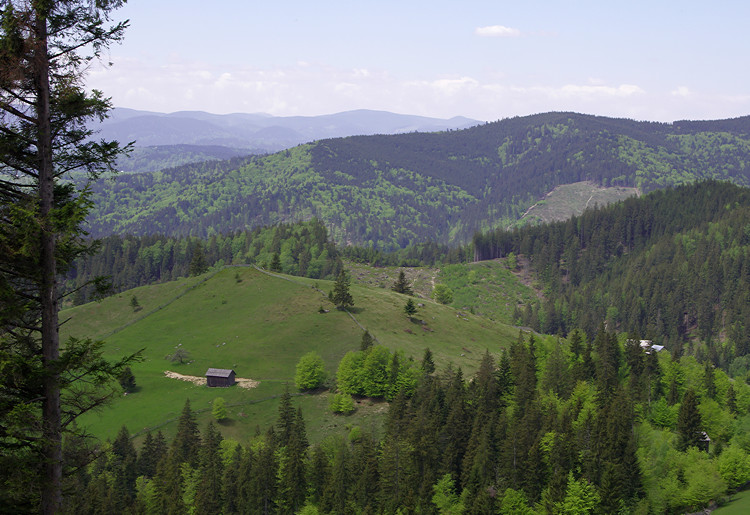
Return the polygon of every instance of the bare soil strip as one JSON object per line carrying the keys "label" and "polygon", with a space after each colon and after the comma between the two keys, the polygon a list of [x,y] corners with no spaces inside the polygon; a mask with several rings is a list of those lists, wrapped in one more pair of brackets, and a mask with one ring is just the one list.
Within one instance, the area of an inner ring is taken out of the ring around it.
{"label": "bare soil strip", "polygon": [[[206,385],[206,377],[186,375],[171,371],[165,371],[164,373],[166,377],[179,380],[190,382],[196,385],[201,386]],[[236,378],[235,380],[238,385],[242,388],[250,389],[258,386],[259,382],[255,380],[244,378]]]}

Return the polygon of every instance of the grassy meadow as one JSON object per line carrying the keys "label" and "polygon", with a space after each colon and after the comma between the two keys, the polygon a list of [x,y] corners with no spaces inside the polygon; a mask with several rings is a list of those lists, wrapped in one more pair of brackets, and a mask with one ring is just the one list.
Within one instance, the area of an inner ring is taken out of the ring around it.
{"label": "grassy meadow", "polygon": [[[422,299],[422,306],[411,322],[402,312],[407,298],[388,289],[351,285],[355,306],[352,315],[333,309],[324,293],[331,289],[332,283],[262,273],[254,268],[230,267],[204,276],[138,288],[92,303],[62,311],[61,319],[70,319],[62,328],[63,336],[105,338],[105,355],[115,358],[143,349],[143,361],[132,366],[138,390],[126,396],[118,396],[111,406],[80,420],[98,438],[113,438],[123,423],[132,434],[160,428],[169,438],[187,398],[203,427],[211,418],[211,402],[222,396],[229,407],[229,419],[221,425],[224,436],[244,442],[273,423],[277,415],[278,398],[287,388],[294,393],[295,364],[303,354],[314,349],[322,356],[332,378],[340,359],[347,351],[359,349],[363,326],[369,330],[379,343],[420,360],[426,346],[432,349],[438,369],[450,363],[462,367],[466,375],[472,374],[486,348],[495,354],[517,336],[517,329]],[[328,410],[328,392],[295,396],[294,402],[302,407],[311,441],[356,424],[377,431],[387,404],[366,399],[360,400],[356,413],[347,417],[333,416]],[[208,367],[235,369],[237,377],[259,380],[257,388],[209,388],[165,377],[165,370],[203,377]],[[189,353],[189,359],[182,364],[165,359],[180,347]],[[130,304],[134,294],[141,308],[135,309]],[[321,306],[329,312],[319,313]]]}

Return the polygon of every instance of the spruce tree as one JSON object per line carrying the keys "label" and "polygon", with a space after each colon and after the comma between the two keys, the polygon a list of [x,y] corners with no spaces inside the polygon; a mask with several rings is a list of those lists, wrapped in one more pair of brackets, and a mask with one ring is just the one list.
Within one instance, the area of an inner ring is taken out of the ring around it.
{"label": "spruce tree", "polygon": [[200,451],[199,477],[195,500],[195,509],[197,513],[220,513],[223,503],[221,496],[221,481],[223,474],[223,463],[220,453],[221,435],[210,421],[202,438],[203,444]]}
{"label": "spruce tree", "polygon": [[409,298],[406,303],[404,307],[404,313],[405,313],[407,317],[411,319],[417,312],[417,308],[415,304],[411,298]]}
{"label": "spruce tree", "polygon": [[193,256],[190,263],[189,271],[191,276],[197,276],[202,274],[208,271],[208,264],[206,260],[202,244],[199,242],[195,242],[193,249]]}
{"label": "spruce tree", "polygon": [[[83,225],[91,205],[87,183],[112,168],[123,149],[115,142],[97,141],[88,126],[103,119],[112,105],[99,91],[87,89],[84,78],[91,65],[112,43],[121,40],[128,22],[111,23],[111,13],[124,2],[117,0],[90,1],[60,0],[33,1],[7,0],[0,4],[0,221],[0,353],[5,371],[0,379],[0,426],[5,427],[17,413],[24,413],[24,424],[14,431],[14,437],[0,440],[0,455],[16,460],[11,468],[0,462],[0,482],[14,497],[3,502],[6,509],[13,512],[16,501],[34,505],[39,513],[59,512],[63,501],[63,432],[76,432],[75,418],[104,401],[108,395],[99,389],[115,378],[119,370],[102,360],[98,344],[90,340],[71,340],[61,347],[58,314],[63,293],[60,283],[76,258],[94,250],[91,242],[85,240]],[[72,182],[69,175],[72,170],[82,171],[82,181]],[[20,467],[28,472],[20,477],[11,473]]]}
{"label": "spruce tree", "polygon": [[187,399],[178,422],[177,431],[172,443],[170,451],[170,455],[178,464],[189,463],[194,467],[198,465],[198,451],[201,445],[200,434],[194,415],[191,409],[189,399]]}
{"label": "spruce tree", "polygon": [[278,502],[280,513],[296,514],[304,504],[307,489],[306,478],[306,460],[308,444],[302,412],[298,409],[295,416],[292,431],[286,443],[279,451],[279,473]]}
{"label": "spruce tree", "polygon": [[691,388],[686,391],[679,408],[676,431],[677,429],[678,439],[677,448],[683,452],[690,447],[699,445],[702,435],[702,421],[700,413],[698,409],[698,400],[694,390]]}
{"label": "spruce tree", "polygon": [[421,364],[422,371],[426,374],[432,374],[435,370],[435,366],[432,353],[429,347],[425,349]]}
{"label": "spruce tree", "polygon": [[366,351],[372,347],[374,343],[374,340],[368,330],[364,330],[366,331],[363,333],[360,345],[360,351]]}
{"label": "spruce tree", "polygon": [[391,289],[398,293],[409,295],[413,295],[413,292],[407,280],[406,279],[404,271],[400,270],[398,279],[394,283]]}
{"label": "spruce tree", "polygon": [[349,289],[350,289],[350,279],[348,274],[345,270],[341,270],[337,277],[330,295],[331,300],[339,310],[346,310],[354,305],[354,301]]}

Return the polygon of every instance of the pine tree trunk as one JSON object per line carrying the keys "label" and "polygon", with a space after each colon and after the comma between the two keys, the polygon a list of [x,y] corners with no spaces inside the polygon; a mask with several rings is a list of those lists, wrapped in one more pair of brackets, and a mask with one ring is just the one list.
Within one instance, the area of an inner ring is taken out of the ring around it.
{"label": "pine tree trunk", "polygon": [[42,7],[36,7],[36,41],[34,70],[37,93],[37,142],[40,161],[39,168],[40,228],[41,232],[40,265],[41,279],[40,296],[42,312],[42,350],[45,373],[43,381],[44,391],[43,414],[43,455],[45,459],[45,481],[42,487],[42,512],[46,514],[56,513],[60,509],[62,501],[61,485],[62,479],[61,413],[59,375],[56,370],[59,357],[58,311],[56,275],[55,238],[54,224],[50,217],[54,204],[54,174],[52,152],[52,136],[50,120],[50,91],[47,40],[47,19]]}

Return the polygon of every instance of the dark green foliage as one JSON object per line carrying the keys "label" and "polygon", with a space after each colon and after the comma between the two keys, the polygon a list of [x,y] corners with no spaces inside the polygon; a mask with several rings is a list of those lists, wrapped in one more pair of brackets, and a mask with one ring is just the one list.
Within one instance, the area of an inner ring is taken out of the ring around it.
{"label": "dark green foliage", "polygon": [[[633,375],[641,378],[664,376],[700,378],[705,369],[690,358],[673,364],[666,354],[651,366],[646,355],[638,357],[627,341],[614,384],[610,384],[599,362],[612,360],[616,352],[607,347],[618,339],[603,329],[591,357],[596,372],[588,379],[581,379],[566,397],[555,392],[557,369],[567,362],[565,344],[555,338],[521,334],[510,350],[497,358],[486,351],[475,376],[467,384],[461,372],[449,369],[431,375],[421,374],[412,393],[397,392],[389,406],[380,441],[361,427],[352,427],[346,436],[332,434],[309,450],[301,411],[294,408],[290,393],[280,400],[277,424],[245,449],[237,448],[227,464],[217,458],[219,435],[211,425],[204,431],[196,464],[178,463],[175,442],[169,457],[162,460],[151,487],[155,494],[147,511],[170,513],[195,511],[234,513],[299,513],[306,505],[325,513],[435,513],[437,504],[445,510],[464,508],[463,513],[533,513],[531,506],[549,513],[681,512],[702,506],[725,493],[727,485],[737,485],[748,476],[745,451],[733,442],[715,456],[691,450],[683,454],[672,447],[700,430],[698,401],[693,390],[686,390],[679,416],[692,423],[680,422],[674,439],[668,427],[654,430],[644,416],[650,409],[633,395]],[[110,458],[100,460],[79,480],[86,485],[80,512],[108,509],[120,512],[141,511],[131,494],[132,477],[117,465],[135,457],[126,429],[115,440]],[[358,354],[363,367],[368,358],[389,383],[406,358],[374,347]],[[146,452],[158,449],[157,439],[147,437],[136,467],[142,471]],[[736,443],[747,438],[739,423],[735,428]],[[714,371],[717,385],[727,384],[722,372]],[[668,406],[662,395],[653,405]],[[734,383],[745,396],[748,386]],[[663,495],[676,489],[686,494]],[[740,401],[743,413],[748,402]]]}
{"label": "dark green foliage", "polygon": [[191,276],[195,276],[200,275],[204,273],[208,270],[208,267],[202,245],[199,242],[194,245],[190,265],[189,271]]}
{"label": "dark green foliage", "polygon": [[406,303],[404,307],[404,313],[405,313],[407,317],[411,318],[417,313],[417,309],[416,305],[413,300],[409,298]]}
{"label": "dark green foliage", "polygon": [[185,403],[180,418],[178,419],[177,432],[170,448],[170,456],[177,464],[188,463],[194,467],[198,465],[198,454],[201,444],[201,439],[198,427],[188,399]]}
{"label": "dark green foliage", "polygon": [[154,477],[157,471],[157,466],[162,459],[167,455],[167,445],[163,435],[160,430],[154,438],[150,432],[147,433],[140,453],[139,453],[136,467],[138,476],[143,476],[150,478]]}
{"label": "dark green foliage", "polygon": [[422,371],[426,374],[432,374],[435,370],[435,366],[432,353],[430,349],[426,348],[422,359],[421,366]]}
{"label": "dark green foliage", "polygon": [[677,448],[683,451],[690,447],[699,447],[702,436],[703,426],[700,413],[698,410],[698,400],[695,392],[692,388],[687,390],[681,402],[678,414],[677,425],[678,441]]}
{"label": "dark green foliage", "polygon": [[371,335],[368,330],[364,330],[366,331],[363,333],[360,345],[360,349],[361,351],[365,351],[369,349],[374,343],[373,337]]}
{"label": "dark green foliage", "polygon": [[409,295],[413,295],[413,292],[407,280],[406,279],[404,271],[400,269],[398,279],[394,283],[391,289],[398,293]]}
{"label": "dark green foliage", "polygon": [[118,380],[121,386],[124,391],[130,393],[134,391],[136,387],[136,383],[134,374],[132,372],[131,368],[127,365],[122,371],[118,377]]}
{"label": "dark green foliage", "polygon": [[[114,391],[110,388],[128,360],[112,365],[102,358],[101,343],[85,339],[60,341],[58,312],[64,291],[61,278],[70,270],[73,260],[93,251],[94,244],[85,240],[84,224],[91,207],[91,192],[86,185],[113,168],[116,158],[125,150],[117,143],[93,138],[88,126],[106,117],[111,102],[99,91],[86,87],[86,72],[111,44],[121,40],[128,22],[112,22],[113,13],[123,2],[47,1],[36,2],[4,1],[0,8],[0,370],[0,496],[4,512],[56,513],[63,509],[63,477],[83,465],[78,458],[87,455],[81,437],[85,432],[74,423],[80,415],[105,403]],[[82,184],[76,185],[69,181],[70,170],[80,170]],[[82,448],[63,449],[68,444]],[[113,502],[104,509],[115,509]]]}
{"label": "dark green foliage", "polygon": [[641,335],[658,335],[657,344],[665,345],[676,360],[687,350],[697,352],[686,344],[694,336],[705,342],[698,357],[702,362],[706,356],[715,366],[727,369],[733,359],[745,354],[747,337],[742,328],[750,325],[750,310],[745,300],[750,284],[746,263],[750,257],[750,234],[744,230],[750,225],[750,190],[721,182],[707,181],[699,184],[658,191],[602,209],[592,210],[570,220],[537,227],[492,232],[474,236],[476,254],[482,258],[500,257],[512,252],[528,257],[547,293],[547,299],[539,305],[530,302],[521,310],[523,323],[543,332],[565,334],[577,325],[590,334],[599,333],[600,322],[606,319],[609,331],[627,329]]}
{"label": "dark green foliage", "polygon": [[202,438],[203,443],[200,450],[199,471],[199,477],[195,500],[195,505],[197,513],[219,513],[223,504],[223,500],[221,496],[222,490],[223,463],[220,454],[221,435],[210,421]]}
{"label": "dark green foliage", "polygon": [[195,272],[222,265],[272,262],[274,255],[279,255],[278,272],[314,278],[334,278],[342,268],[339,252],[329,240],[326,228],[317,220],[290,225],[283,224],[273,227],[216,235],[202,241],[194,237],[170,237],[159,235],[137,237],[133,236],[108,236],[102,240],[97,254],[81,258],[76,261],[66,283],[70,289],[77,288],[77,303],[95,299],[96,292],[93,286],[83,286],[98,275],[110,275],[114,293],[145,284],[168,281],[191,275],[193,259],[197,260]]}
{"label": "dark green foliage", "polygon": [[337,308],[341,310],[346,310],[346,309],[354,306],[354,300],[350,292],[350,279],[348,273],[342,269],[339,273],[334,284],[333,289],[330,293],[330,298]]}
{"label": "dark green foliage", "polygon": [[269,265],[269,270],[273,272],[282,272],[282,267],[279,253],[277,252],[273,254],[272,259]]}

